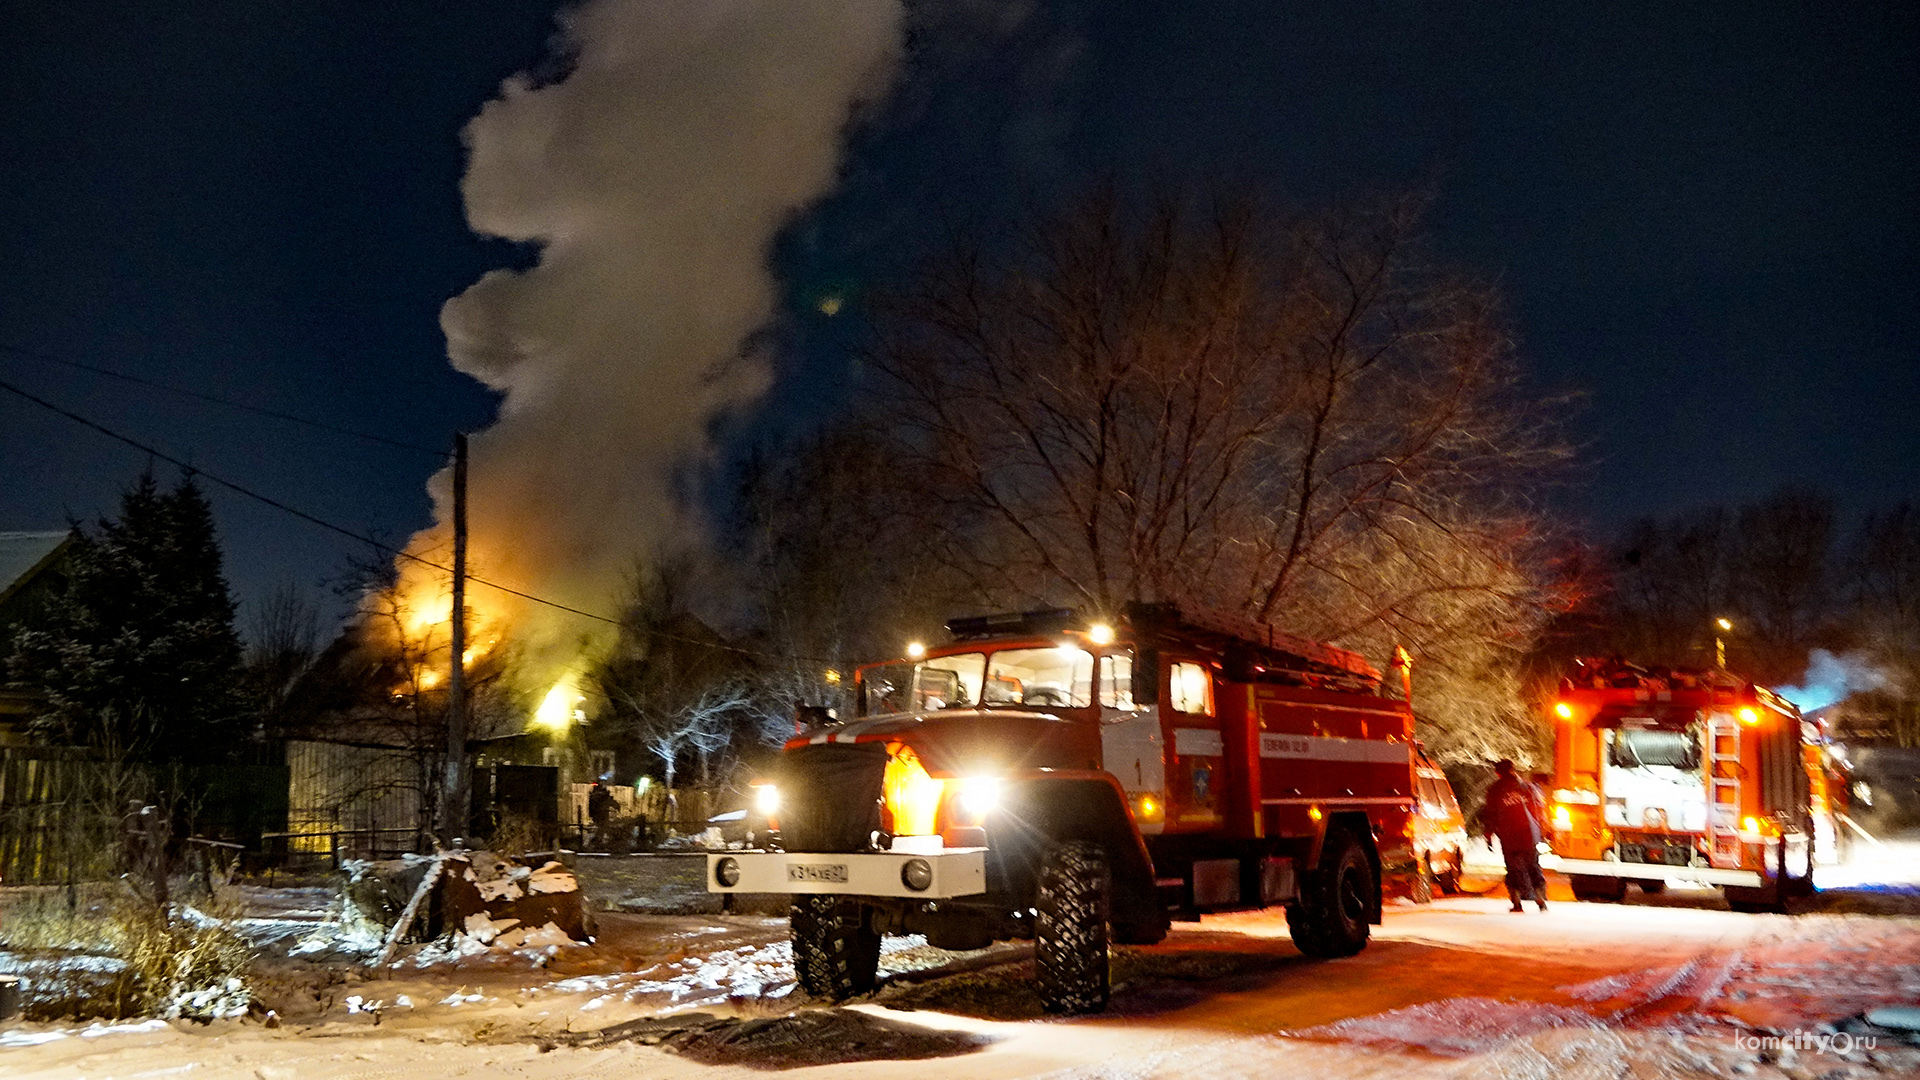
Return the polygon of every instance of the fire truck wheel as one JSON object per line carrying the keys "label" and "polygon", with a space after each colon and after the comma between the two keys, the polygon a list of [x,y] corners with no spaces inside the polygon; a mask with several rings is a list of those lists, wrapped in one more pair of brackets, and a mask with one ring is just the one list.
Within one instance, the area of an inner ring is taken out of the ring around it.
{"label": "fire truck wheel", "polygon": [[1072,842],[1053,847],[1040,867],[1035,908],[1035,951],[1037,991],[1048,1012],[1073,1014],[1104,1010],[1109,997],[1108,928],[1111,875],[1102,849],[1085,842]]}
{"label": "fire truck wheel", "polygon": [[790,922],[795,967],[802,990],[815,997],[839,1002],[872,991],[876,982],[881,936],[874,928],[872,909],[858,900],[828,895],[796,895],[791,909]]}
{"label": "fire truck wheel", "polygon": [[1305,875],[1299,899],[1286,910],[1292,941],[1303,954],[1318,958],[1348,957],[1362,951],[1369,938],[1368,906],[1375,887],[1369,861],[1360,842],[1344,830],[1334,829],[1327,833],[1319,867]]}
{"label": "fire truck wheel", "polygon": [[1626,894],[1626,880],[1618,877],[1591,875],[1570,875],[1570,883],[1576,899],[1585,902],[1621,902]]}

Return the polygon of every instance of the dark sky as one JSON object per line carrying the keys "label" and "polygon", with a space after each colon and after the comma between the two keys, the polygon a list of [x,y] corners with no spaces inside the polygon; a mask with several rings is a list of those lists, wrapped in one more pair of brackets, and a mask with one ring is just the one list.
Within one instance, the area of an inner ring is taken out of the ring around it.
{"label": "dark sky", "polygon": [[[1920,9],[1908,2],[1644,5],[1065,1],[1040,4],[1012,29],[952,18],[918,26],[903,87],[855,139],[842,192],[794,227],[776,260],[790,288],[790,351],[766,421],[786,425],[830,410],[843,392],[862,290],[895,279],[947,221],[991,222],[1103,176],[1226,175],[1308,204],[1366,189],[1432,184],[1434,245],[1503,284],[1537,389],[1587,393],[1571,433],[1589,447],[1588,464],[1563,505],[1599,533],[1637,515],[1754,498],[1785,482],[1825,487],[1851,511],[1920,496],[1920,311],[1915,208],[1920,202]],[[321,516],[398,540],[428,521],[423,482],[435,459],[202,405],[4,350],[61,356],[431,447],[489,419],[493,397],[446,365],[437,309],[487,269],[528,255],[467,234],[460,209],[461,127],[507,75],[542,61],[554,5],[486,0],[431,4],[198,2],[161,5],[8,2],[1,13],[0,378]],[[108,510],[143,456],[0,393],[0,530],[45,528]],[[283,579],[308,587],[337,572],[348,542],[216,490],[234,584],[250,599]],[[828,290],[854,300],[840,319],[807,314]]]}

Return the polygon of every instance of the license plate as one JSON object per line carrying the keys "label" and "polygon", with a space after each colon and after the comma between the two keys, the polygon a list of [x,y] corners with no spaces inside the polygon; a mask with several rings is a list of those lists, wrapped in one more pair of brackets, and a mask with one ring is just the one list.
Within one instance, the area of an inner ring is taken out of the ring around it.
{"label": "license plate", "polygon": [[792,882],[823,882],[844,884],[848,882],[848,868],[846,864],[791,864],[787,865],[787,881]]}

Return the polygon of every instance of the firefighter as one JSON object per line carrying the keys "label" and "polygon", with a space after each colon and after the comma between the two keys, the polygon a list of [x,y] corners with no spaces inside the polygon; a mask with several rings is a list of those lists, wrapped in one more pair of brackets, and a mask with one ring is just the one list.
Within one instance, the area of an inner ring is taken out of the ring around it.
{"label": "firefighter", "polygon": [[1523,911],[1523,901],[1532,896],[1541,911],[1546,911],[1545,882],[1537,847],[1541,839],[1540,802],[1531,784],[1518,778],[1512,761],[1503,759],[1495,763],[1496,782],[1487,789],[1483,814],[1488,842],[1498,835],[1506,868],[1506,882],[1514,913]]}
{"label": "firefighter", "polygon": [[617,806],[617,800],[604,784],[604,778],[596,779],[590,790],[587,802],[588,814],[593,830],[593,841],[600,849],[608,846],[611,818]]}

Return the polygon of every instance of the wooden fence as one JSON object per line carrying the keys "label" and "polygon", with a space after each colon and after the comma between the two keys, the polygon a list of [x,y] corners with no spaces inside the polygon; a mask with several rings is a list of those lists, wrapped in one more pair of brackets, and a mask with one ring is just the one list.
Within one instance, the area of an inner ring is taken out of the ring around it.
{"label": "wooden fence", "polygon": [[285,829],[287,771],[282,766],[226,765],[179,768],[134,766],[102,760],[84,750],[56,747],[0,747],[0,880],[8,884],[50,884],[99,879],[111,875],[127,799],[164,791],[191,793],[180,802],[178,832],[256,847],[263,832]]}

